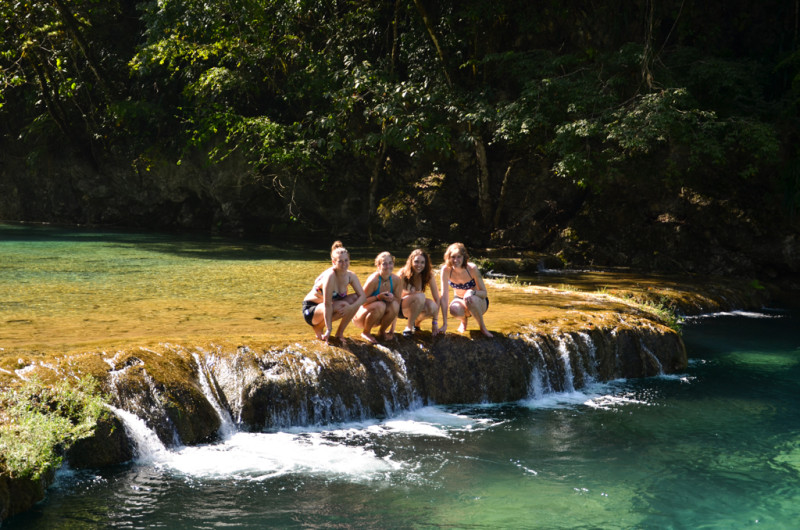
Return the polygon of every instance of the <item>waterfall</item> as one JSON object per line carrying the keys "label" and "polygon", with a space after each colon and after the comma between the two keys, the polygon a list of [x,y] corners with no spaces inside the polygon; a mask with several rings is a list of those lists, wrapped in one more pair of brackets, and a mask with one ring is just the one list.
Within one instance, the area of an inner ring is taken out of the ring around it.
{"label": "waterfall", "polygon": [[403,410],[414,407],[415,404],[420,404],[420,401],[409,379],[406,363],[402,356],[396,352],[384,346],[378,345],[377,348],[384,353],[393,364],[395,368],[391,367],[382,359],[375,362],[375,366],[379,367],[385,378],[388,382],[387,391],[383,393],[384,407],[384,412],[386,416],[392,416]]}
{"label": "waterfall", "polygon": [[[164,345],[166,355],[145,355],[134,351],[105,360],[111,368],[108,380],[114,395],[114,405],[139,415],[167,446],[205,442],[220,436],[227,439],[238,431],[268,431],[303,425],[319,425],[394,416],[410,409],[437,404],[507,402],[574,392],[596,382],[674,372],[685,365],[685,351],[678,335],[659,327],[587,329],[562,331],[549,329],[543,333],[532,325],[522,328],[522,333],[498,336],[493,341],[451,335],[434,339],[402,340],[375,346],[352,340],[336,345],[303,343],[277,348],[252,349],[243,345],[234,349],[213,345],[209,351]],[[173,354],[182,362],[169,362],[170,378],[168,385],[155,378],[166,372],[158,365]]]}
{"label": "waterfall", "polygon": [[[104,362],[110,366],[109,384],[116,401],[118,407],[131,412],[140,417],[147,418],[151,425],[159,435],[161,440],[170,440],[173,445],[180,445],[182,441],[172,420],[166,412],[164,405],[168,400],[158,388],[158,383],[146,369],[145,362],[135,356],[127,356],[122,365],[118,367],[120,355],[119,351],[113,358],[103,358]],[[152,353],[152,351],[141,347],[140,350]]]}
{"label": "waterfall", "polygon": [[526,399],[540,399],[546,395],[561,392],[571,393],[600,379],[598,370],[597,347],[589,333],[581,332],[544,337],[540,336],[527,337],[526,343],[529,347],[526,351],[531,367]]}
{"label": "waterfall", "polygon": [[570,353],[568,348],[566,339],[563,336],[558,338],[558,351],[564,367],[564,381],[563,387],[566,392],[572,392],[575,390],[574,381],[574,377],[570,357]]}
{"label": "waterfall", "polygon": [[590,335],[584,332],[579,332],[577,335],[583,343],[583,351],[586,353],[582,357],[584,361],[584,384],[589,384],[595,382],[597,379],[598,374],[597,363],[597,349]]}
{"label": "waterfall", "polygon": [[197,353],[192,353],[197,364],[198,372],[198,377],[203,393],[216,412],[220,420],[219,434],[224,438],[228,437],[237,431],[236,430],[229,412],[221,405],[219,397],[210,379],[209,372]]}
{"label": "waterfall", "polygon": [[135,452],[139,460],[151,462],[162,460],[168,451],[155,432],[148,428],[143,419],[128,411],[108,405],[108,407],[122,422],[129,439],[132,441],[135,448]]}
{"label": "waterfall", "polygon": [[533,367],[531,373],[527,397],[530,399],[540,398],[545,395],[553,392],[553,387],[551,383],[549,370],[547,368],[547,361],[543,349],[538,341],[530,341],[529,343],[535,350],[536,355],[532,362]]}
{"label": "waterfall", "polygon": [[655,354],[644,342],[645,341],[640,341],[640,346],[643,352],[647,355],[650,360],[652,364],[656,369],[656,375],[663,375],[664,373],[663,365]]}

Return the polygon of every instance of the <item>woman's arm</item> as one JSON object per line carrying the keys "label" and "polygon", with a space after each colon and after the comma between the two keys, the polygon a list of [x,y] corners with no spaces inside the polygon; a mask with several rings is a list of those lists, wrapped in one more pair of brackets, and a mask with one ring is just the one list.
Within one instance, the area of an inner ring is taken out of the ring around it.
{"label": "woman's arm", "polygon": [[468,266],[473,274],[473,276],[476,280],[476,284],[477,289],[474,290],[474,295],[486,299],[488,296],[488,291],[486,287],[480,271],[476,265],[471,262]]}
{"label": "woman's arm", "polygon": [[360,307],[364,303],[366,299],[366,295],[356,274],[352,271],[348,271],[349,278],[349,282],[358,296],[358,299],[352,304],[356,307]]}
{"label": "woman's arm", "polygon": [[332,333],[333,307],[332,295],[334,288],[334,273],[332,270],[328,272],[326,277],[322,279],[322,293],[324,309],[325,331],[322,337],[322,341],[327,341]]}
{"label": "woman's arm", "polygon": [[447,323],[449,304],[449,283],[451,268],[447,265],[443,265],[441,271],[440,277],[441,293],[441,308],[443,325],[441,329],[443,330],[447,327]]}
{"label": "woman's arm", "polygon": [[380,299],[376,296],[372,296],[366,293],[373,293],[377,288],[377,279],[379,276],[379,272],[374,272],[368,277],[366,282],[364,285],[365,299],[363,303],[366,304],[374,302]]}

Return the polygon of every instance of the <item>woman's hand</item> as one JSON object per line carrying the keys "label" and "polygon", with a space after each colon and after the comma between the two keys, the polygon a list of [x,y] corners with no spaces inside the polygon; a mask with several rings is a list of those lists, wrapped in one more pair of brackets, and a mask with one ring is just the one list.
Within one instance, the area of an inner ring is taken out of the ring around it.
{"label": "woman's hand", "polygon": [[394,297],[393,293],[389,292],[385,292],[383,293],[379,293],[377,297],[378,299],[379,300],[387,303],[391,303],[394,299]]}

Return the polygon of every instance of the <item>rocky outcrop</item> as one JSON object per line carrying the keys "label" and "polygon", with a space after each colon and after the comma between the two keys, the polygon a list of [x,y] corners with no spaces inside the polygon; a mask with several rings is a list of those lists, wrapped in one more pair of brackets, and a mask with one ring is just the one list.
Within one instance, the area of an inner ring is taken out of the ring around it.
{"label": "rocky outcrop", "polygon": [[133,456],[133,449],[124,429],[123,422],[114,414],[105,414],[100,419],[95,427],[93,435],[76,441],[66,453],[66,460],[71,468],[76,469],[99,468],[113,465],[130,460]]}
{"label": "rocky outcrop", "polygon": [[581,388],[590,382],[671,373],[686,368],[687,356],[679,335],[674,330],[643,317],[609,313],[598,325],[590,322],[559,330],[523,326],[518,332],[497,336],[493,339],[455,335],[435,337],[424,331],[412,339],[399,337],[384,345],[373,346],[360,340],[348,340],[328,345],[315,341],[279,347],[262,345],[189,349],[166,344],[158,351],[119,352],[114,359],[123,368],[112,370],[108,383],[116,405],[140,415],[165,445],[198,443],[212,438],[219,428],[223,414],[240,429],[257,431],[291,426],[383,417],[418,404],[505,402],[532,397],[538,392],[556,392]]}
{"label": "rocky outcrop", "polygon": [[0,521],[27,510],[32,506],[44,498],[46,489],[52,482],[54,478],[54,470],[50,470],[37,478],[31,478],[25,477],[13,478],[4,474],[0,474]]}

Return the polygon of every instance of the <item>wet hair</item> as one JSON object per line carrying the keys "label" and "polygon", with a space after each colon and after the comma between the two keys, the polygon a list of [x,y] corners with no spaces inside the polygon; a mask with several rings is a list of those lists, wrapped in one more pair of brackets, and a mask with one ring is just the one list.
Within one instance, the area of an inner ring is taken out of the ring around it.
{"label": "wet hair", "polygon": [[332,244],[331,251],[331,259],[334,260],[341,254],[349,254],[349,253],[341,241],[337,240]]}
{"label": "wet hair", "polygon": [[399,274],[406,284],[410,284],[414,275],[413,262],[414,258],[421,255],[426,259],[425,267],[421,273],[422,285],[422,291],[424,292],[433,274],[430,257],[426,252],[421,249],[415,249],[410,254],[405,265],[404,265]]}
{"label": "wet hair", "polygon": [[459,242],[455,242],[449,246],[444,254],[444,260],[446,265],[452,267],[451,259],[453,253],[458,252],[463,256],[463,267],[466,268],[469,260],[469,255],[467,250],[464,244]]}
{"label": "wet hair", "polygon": [[385,251],[380,253],[376,256],[375,261],[374,263],[376,267],[379,267],[383,260],[387,257],[391,258],[392,263],[394,263],[395,259],[393,255],[389,252]]}

